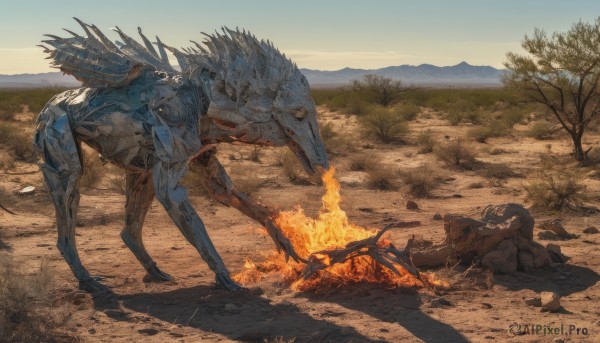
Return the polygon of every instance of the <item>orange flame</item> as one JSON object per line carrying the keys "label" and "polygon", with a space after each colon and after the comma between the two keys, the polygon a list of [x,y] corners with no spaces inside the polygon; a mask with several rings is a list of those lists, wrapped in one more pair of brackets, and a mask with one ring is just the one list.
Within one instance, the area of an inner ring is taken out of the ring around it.
{"label": "orange flame", "polygon": [[[402,273],[401,277],[375,261],[369,256],[363,256],[340,263],[330,265],[329,256],[316,254],[313,256],[329,267],[318,272],[306,281],[299,276],[304,268],[303,264],[292,262],[286,263],[283,254],[272,253],[264,262],[259,263],[247,260],[245,264],[245,270],[233,277],[242,284],[249,284],[260,280],[267,275],[278,274],[291,284],[293,290],[306,291],[334,287],[339,287],[351,283],[375,283],[395,288],[406,287],[419,287],[423,286],[422,282],[407,272],[399,265],[394,265]],[[300,207],[292,211],[281,212],[275,221],[292,244],[297,253],[304,258],[319,251],[342,248],[349,243],[371,237],[377,232],[373,229],[368,229],[349,223],[346,213],[340,207],[340,185],[334,176],[335,170],[332,166],[322,177],[326,191],[322,198],[322,206],[318,219],[308,218]],[[422,274],[425,280],[434,281],[434,276],[430,274]],[[391,243],[383,239],[378,243],[384,246]],[[435,285],[439,282],[431,282]]]}

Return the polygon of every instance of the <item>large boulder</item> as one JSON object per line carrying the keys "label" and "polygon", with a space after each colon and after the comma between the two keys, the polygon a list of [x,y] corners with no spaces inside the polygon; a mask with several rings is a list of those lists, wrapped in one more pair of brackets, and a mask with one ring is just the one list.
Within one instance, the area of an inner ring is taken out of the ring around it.
{"label": "large boulder", "polygon": [[552,263],[551,256],[543,246],[533,240],[533,230],[535,222],[529,211],[519,204],[510,203],[499,205],[489,206],[484,209],[480,220],[454,215],[445,215],[444,220],[444,228],[446,232],[446,244],[451,247],[454,255],[459,258],[465,260],[476,258],[481,260],[484,265],[496,273],[512,273],[518,270],[528,272],[534,268],[544,268]]}

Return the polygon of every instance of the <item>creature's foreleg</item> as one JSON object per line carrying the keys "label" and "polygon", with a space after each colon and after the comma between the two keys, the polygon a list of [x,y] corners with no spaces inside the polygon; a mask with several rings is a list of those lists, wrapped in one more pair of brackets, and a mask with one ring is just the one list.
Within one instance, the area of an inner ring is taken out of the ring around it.
{"label": "creature's foreleg", "polygon": [[77,143],[73,138],[66,112],[59,113],[60,109],[47,108],[41,115],[41,121],[37,129],[34,143],[45,162],[41,167],[47,187],[55,204],[58,235],[57,247],[70,267],[78,281],[81,289],[92,292],[109,291],[110,289],[92,278],[82,264],[76,247],[75,234],[76,220],[80,197],[78,187],[78,183],[82,170]]}
{"label": "creature's foreleg", "polygon": [[154,190],[150,173],[127,173],[126,178],[126,210],[125,227],[121,233],[121,237],[127,246],[141,263],[148,273],[143,281],[167,281],[171,280],[171,276],[163,272],[159,269],[154,261],[149,255],[144,246],[142,236],[142,229],[145,217],[152,203],[154,196]]}
{"label": "creature's foreleg", "polygon": [[206,189],[215,199],[224,204],[235,208],[247,216],[265,226],[269,234],[274,241],[278,251],[284,250],[286,256],[286,261],[289,256],[296,261],[306,261],[297,255],[291,243],[285,236],[282,231],[276,224],[274,220],[277,211],[252,199],[246,194],[235,189],[232,182],[224,168],[215,156],[215,149],[206,152],[191,161],[190,167],[199,172],[203,175],[203,184]]}
{"label": "creature's foreleg", "polygon": [[152,176],[156,197],[161,203],[187,240],[197,249],[204,261],[208,264],[209,268],[215,272],[217,281],[230,291],[239,290],[239,286],[231,279],[230,275],[221,258],[217,252],[211,240],[201,219],[192,206],[189,200],[186,189],[180,185],[181,178],[185,175],[187,168],[186,163],[175,163],[157,162],[153,169]]}

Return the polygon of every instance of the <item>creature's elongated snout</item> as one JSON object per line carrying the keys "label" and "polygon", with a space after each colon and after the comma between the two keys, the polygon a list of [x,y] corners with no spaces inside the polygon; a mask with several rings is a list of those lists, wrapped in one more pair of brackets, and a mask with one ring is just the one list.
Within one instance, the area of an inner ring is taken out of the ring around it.
{"label": "creature's elongated snout", "polygon": [[299,159],[306,172],[312,175],[316,173],[318,168],[329,169],[329,162],[323,141],[321,137],[316,119],[310,118],[305,118],[305,120],[296,123],[291,127],[283,127],[290,138],[288,145]]}

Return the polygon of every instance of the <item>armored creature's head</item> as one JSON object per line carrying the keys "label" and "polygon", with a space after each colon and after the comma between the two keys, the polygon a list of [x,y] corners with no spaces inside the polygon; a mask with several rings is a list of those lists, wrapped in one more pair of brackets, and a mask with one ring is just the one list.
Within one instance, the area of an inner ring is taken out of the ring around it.
{"label": "armored creature's head", "polygon": [[224,28],[222,34],[207,35],[204,45],[195,43],[199,50],[188,50],[186,57],[190,66],[190,79],[202,85],[211,102],[206,117],[211,123],[207,137],[222,141],[239,141],[247,143],[279,146],[288,145],[297,156],[308,173],[314,174],[318,165],[328,170],[328,160],[319,131],[315,106],[307,80],[294,63],[277,50],[270,42],[261,40],[246,32],[235,31]]}

